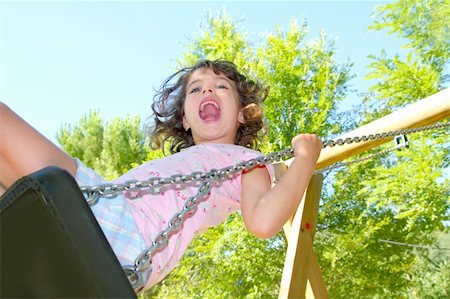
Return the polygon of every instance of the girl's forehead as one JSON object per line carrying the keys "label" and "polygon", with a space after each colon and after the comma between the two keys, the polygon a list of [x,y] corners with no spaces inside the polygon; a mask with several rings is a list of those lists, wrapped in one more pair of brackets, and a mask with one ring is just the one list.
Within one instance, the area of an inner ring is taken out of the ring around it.
{"label": "girl's forehead", "polygon": [[225,74],[220,72],[218,73],[214,72],[214,70],[210,68],[206,67],[203,67],[192,72],[187,81],[188,86],[191,82],[201,80],[205,78],[222,79],[226,80],[227,81],[232,82]]}

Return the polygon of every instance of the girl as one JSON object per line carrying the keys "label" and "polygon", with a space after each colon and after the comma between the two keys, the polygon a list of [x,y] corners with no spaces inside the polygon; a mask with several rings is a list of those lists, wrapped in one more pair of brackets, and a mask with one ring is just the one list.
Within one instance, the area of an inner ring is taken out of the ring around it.
{"label": "girl", "polygon": [[[169,146],[169,150],[173,155],[146,163],[130,171],[114,182],[120,183],[132,180],[146,180],[150,177],[168,177],[174,174],[189,174],[193,172],[220,169],[262,155],[256,150],[258,133],[262,128],[262,111],[260,105],[267,95],[267,90],[239,73],[234,64],[222,60],[214,61],[202,60],[192,67],[183,69],[166,80],[157,94],[152,105],[154,116],[154,124],[150,139],[152,148]],[[315,135],[301,134],[291,139],[294,150],[294,160],[280,181],[272,189],[273,167],[268,165],[233,175],[227,180],[213,187],[210,193],[199,205],[195,213],[186,218],[180,230],[171,236],[168,245],[159,250],[152,258],[152,270],[144,274],[145,288],[149,288],[163,279],[181,258],[191,240],[207,228],[218,225],[230,214],[240,209],[246,226],[251,233],[260,238],[269,238],[275,235],[296,210],[313,172],[323,144]],[[149,247],[154,237],[166,228],[171,217],[182,208],[186,199],[196,194],[198,186],[195,182],[179,186],[165,187],[159,195],[143,191],[127,192],[112,199],[100,198],[97,204],[91,208],[119,260],[122,265],[134,265],[136,257],[145,249]],[[7,141],[0,144],[0,182],[5,188],[21,177],[50,165],[60,166],[70,172],[80,185],[95,185],[106,183],[100,176],[77,159],[73,159],[37,132],[0,102],[0,140]],[[174,77],[179,77],[174,84],[170,83]]]}

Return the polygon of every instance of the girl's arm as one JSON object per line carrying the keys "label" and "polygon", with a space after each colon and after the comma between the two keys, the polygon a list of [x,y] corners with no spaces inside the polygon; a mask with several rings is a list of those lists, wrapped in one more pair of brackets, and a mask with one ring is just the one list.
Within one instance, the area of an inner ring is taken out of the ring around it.
{"label": "girl's arm", "polygon": [[296,210],[301,200],[315,168],[322,147],[322,143],[316,135],[308,134],[302,134],[293,138],[292,143],[294,150],[294,159],[289,168],[283,175],[279,182],[271,190],[271,183],[269,175],[265,167],[261,168],[256,168],[244,174],[242,178],[242,190],[241,209],[245,225],[249,231],[259,238],[269,238],[274,236],[290,218]]}
{"label": "girl's arm", "polygon": [[8,188],[14,182],[21,177],[34,172],[47,166],[57,166],[67,170],[74,176],[76,172],[76,164],[70,156],[47,139],[17,115],[8,107],[4,103],[0,102],[0,194],[2,193],[1,186]]}

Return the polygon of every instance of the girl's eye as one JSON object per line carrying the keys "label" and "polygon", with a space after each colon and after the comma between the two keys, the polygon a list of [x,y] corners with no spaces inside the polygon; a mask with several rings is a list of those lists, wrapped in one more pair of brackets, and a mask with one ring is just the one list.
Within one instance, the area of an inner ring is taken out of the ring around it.
{"label": "girl's eye", "polygon": [[193,93],[200,92],[201,88],[199,87],[194,87],[196,88],[191,89],[190,93]]}
{"label": "girl's eye", "polygon": [[227,89],[229,88],[225,85],[221,84],[217,86],[219,89]]}

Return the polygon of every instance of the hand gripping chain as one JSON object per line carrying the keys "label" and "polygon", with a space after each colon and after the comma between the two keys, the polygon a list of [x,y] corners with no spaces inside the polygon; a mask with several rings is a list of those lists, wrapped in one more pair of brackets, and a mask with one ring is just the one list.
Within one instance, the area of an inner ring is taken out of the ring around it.
{"label": "hand gripping chain", "polygon": [[[213,169],[206,172],[194,172],[188,175],[176,174],[170,177],[166,178],[153,177],[145,181],[128,181],[122,184],[104,184],[90,187],[86,186],[81,187],[82,194],[84,194],[89,205],[95,205],[100,197],[109,198],[115,197],[120,193],[128,191],[137,191],[142,189],[146,189],[158,194],[163,186],[175,184],[183,184],[191,182],[199,182],[201,183],[197,192],[194,196],[188,198],[180,212],[174,214],[168,223],[167,228],[159,233],[152,242],[150,247],[142,251],[136,259],[134,265],[122,266],[132,286],[136,292],[140,291],[144,286],[143,273],[147,271],[150,276],[152,269],[152,265],[151,261],[156,252],[166,246],[171,235],[180,229],[186,216],[190,214],[194,213],[200,201],[210,193],[211,185],[215,182],[224,181],[234,174],[242,171],[251,169],[257,166],[272,163],[279,161],[283,158],[292,157],[294,150],[290,147],[279,152],[275,152],[233,165],[219,170]],[[331,140],[324,142],[323,147],[331,147],[354,143],[383,139],[427,130],[444,128],[449,126],[450,122],[426,126],[366,135],[359,137]]]}

